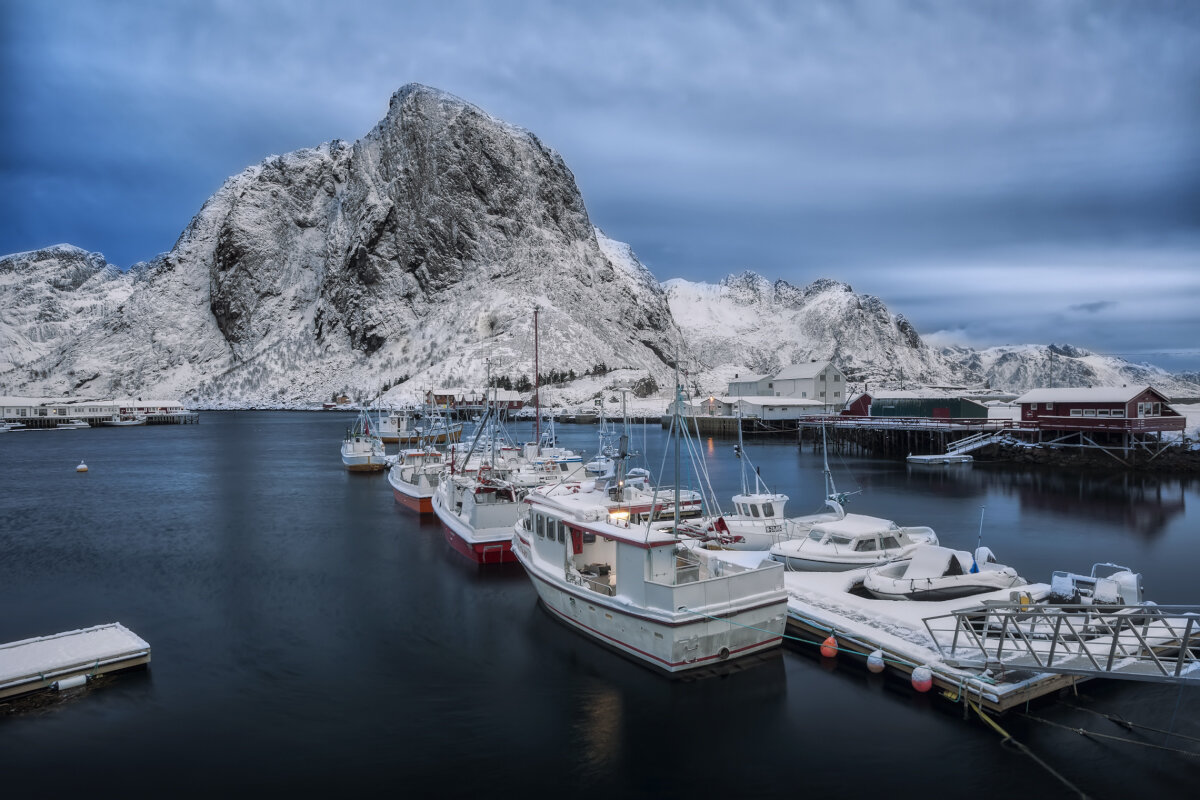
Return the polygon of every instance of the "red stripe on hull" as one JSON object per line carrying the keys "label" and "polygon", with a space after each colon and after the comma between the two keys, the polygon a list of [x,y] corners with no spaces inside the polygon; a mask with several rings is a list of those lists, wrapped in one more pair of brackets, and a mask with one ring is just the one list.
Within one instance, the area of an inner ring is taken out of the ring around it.
{"label": "red stripe on hull", "polygon": [[453,549],[474,562],[480,564],[495,564],[516,562],[516,557],[511,548],[511,540],[498,542],[471,544],[456,534],[447,526],[443,524],[443,530],[447,541]]}
{"label": "red stripe on hull", "polygon": [[432,498],[418,498],[410,496],[394,488],[393,492],[395,500],[407,508],[417,513],[433,513]]}

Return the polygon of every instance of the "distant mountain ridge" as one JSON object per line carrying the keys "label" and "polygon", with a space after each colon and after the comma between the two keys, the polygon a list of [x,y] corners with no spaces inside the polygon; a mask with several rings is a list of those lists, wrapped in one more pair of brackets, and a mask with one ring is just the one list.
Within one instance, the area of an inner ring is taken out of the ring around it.
{"label": "distant mountain ridge", "polygon": [[828,278],[800,287],[745,272],[713,285],[676,279],[660,284],[628,247],[593,227],[569,168],[534,136],[444,92],[411,83],[395,93],[380,124],[353,145],[337,141],[264,160],[232,177],[203,205],[169,252],[123,272],[96,255],[65,244],[0,259],[0,394],[178,397],[197,407],[304,407],[346,390],[368,397],[390,386],[390,397],[413,396],[435,386],[483,384],[485,372],[514,379],[533,376],[533,308],[540,308],[541,372],[584,373],[620,368],[668,386],[676,350],[700,366],[692,381],[716,392],[739,372],[765,372],[810,359],[833,359],[859,386],[969,385],[1016,392],[1044,384],[1153,383],[1166,392],[1200,393],[1200,387],[1158,370],[1062,346],[974,349],[929,347],[902,315],[893,315],[881,300]]}

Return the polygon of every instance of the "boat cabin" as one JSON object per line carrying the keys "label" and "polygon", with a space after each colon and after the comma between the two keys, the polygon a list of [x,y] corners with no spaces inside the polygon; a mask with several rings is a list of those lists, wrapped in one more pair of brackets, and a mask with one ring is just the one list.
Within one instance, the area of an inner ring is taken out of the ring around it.
{"label": "boat cabin", "polygon": [[781,520],[785,517],[784,509],[789,497],[782,494],[737,494],[732,497],[736,514],[750,519]]}

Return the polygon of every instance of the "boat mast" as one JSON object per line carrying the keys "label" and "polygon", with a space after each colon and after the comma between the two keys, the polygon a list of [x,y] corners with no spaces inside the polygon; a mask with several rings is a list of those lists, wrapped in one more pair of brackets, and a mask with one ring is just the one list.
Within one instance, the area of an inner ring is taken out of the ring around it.
{"label": "boat mast", "polygon": [[677,350],[674,367],[676,403],[673,424],[675,436],[674,441],[674,510],[673,518],[675,534],[678,537],[678,529],[680,522],[680,441],[682,422],[682,389],[679,379],[679,371],[678,352]]}
{"label": "boat mast", "polygon": [[534,344],[534,389],[535,411],[535,433],[534,440],[538,447],[538,451],[540,454],[540,405],[539,368],[538,351],[539,347],[538,330],[538,321],[539,309],[535,305],[534,312],[534,335],[535,339]]}
{"label": "boat mast", "polygon": [[743,495],[748,494],[747,490],[746,471],[746,460],[744,456],[744,448],[742,426],[742,409],[739,399],[738,404],[737,424],[738,428],[738,435],[737,454],[741,462],[741,486]]}

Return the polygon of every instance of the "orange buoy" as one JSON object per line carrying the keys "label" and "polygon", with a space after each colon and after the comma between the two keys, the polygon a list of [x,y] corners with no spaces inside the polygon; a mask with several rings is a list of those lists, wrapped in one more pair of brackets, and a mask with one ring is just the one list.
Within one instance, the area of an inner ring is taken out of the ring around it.
{"label": "orange buoy", "polygon": [[926,666],[919,666],[912,671],[912,685],[915,690],[922,693],[928,692],[932,687],[932,671]]}
{"label": "orange buoy", "polygon": [[823,657],[828,658],[833,658],[838,653],[838,645],[835,638],[832,634],[823,641],[820,647],[820,652]]}
{"label": "orange buoy", "polygon": [[883,654],[881,650],[877,649],[868,655],[867,662],[867,666],[869,671],[876,674],[881,673],[885,667],[885,663]]}

